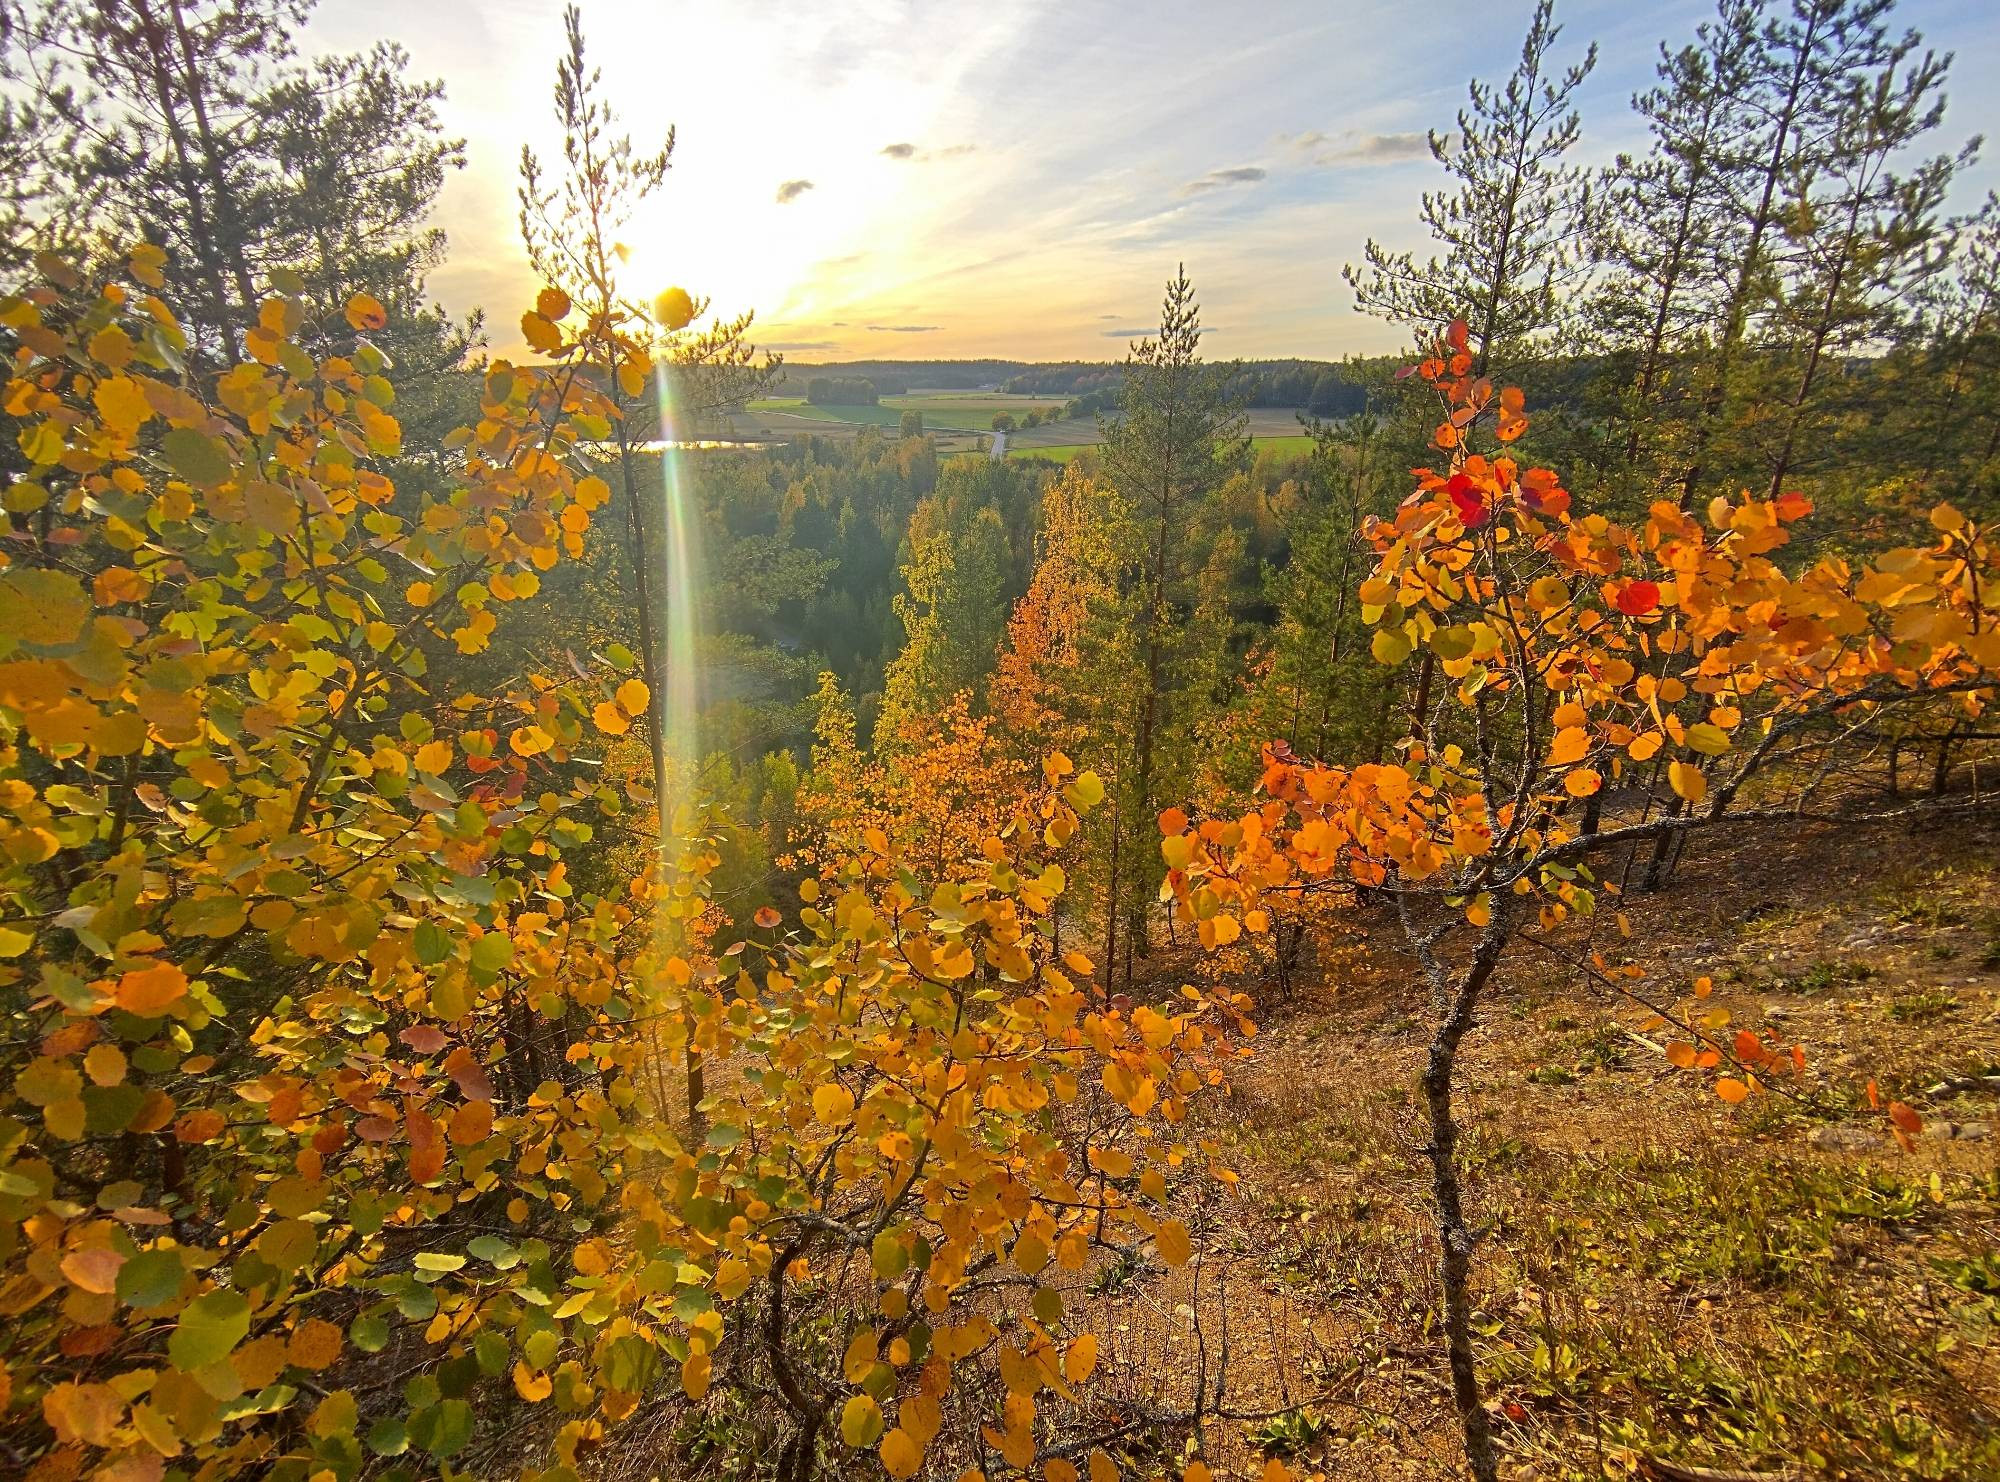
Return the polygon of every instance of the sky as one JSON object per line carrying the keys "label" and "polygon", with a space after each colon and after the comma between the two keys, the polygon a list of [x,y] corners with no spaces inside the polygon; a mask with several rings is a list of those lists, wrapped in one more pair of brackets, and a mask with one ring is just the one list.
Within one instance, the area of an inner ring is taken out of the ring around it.
{"label": "sky", "polygon": [[[585,37],[611,103],[641,147],[678,131],[669,178],[624,234],[632,291],[645,297],[673,284],[710,298],[717,314],[756,310],[755,342],[800,362],[864,358],[1116,359],[1154,321],[1163,284],[1184,262],[1203,303],[1204,351],[1215,358],[1333,357],[1398,348],[1402,334],[1358,313],[1340,271],[1370,240],[1423,253],[1419,197],[1444,179],[1423,142],[1427,128],[1449,129],[1472,76],[1500,80],[1514,67],[1532,0],[1438,10],[1353,0],[1115,5],[1095,0],[754,0],[585,0]],[[450,178],[437,210],[452,250],[430,287],[450,310],[487,309],[495,353],[518,349],[515,321],[536,287],[519,243],[515,190],[522,145],[557,156],[551,92],[563,35],[559,0],[323,0],[302,49],[355,50],[387,37],[407,47],[414,73],[446,82],[445,128],[465,140],[469,166]],[[1558,6],[1560,62],[1598,43],[1598,65],[1577,96],[1584,131],[1575,158],[1595,165],[1644,143],[1629,99],[1651,83],[1660,41],[1687,42],[1713,0],[1580,0]],[[1904,0],[1896,19],[1956,58],[1939,151],[1982,133],[1994,141],[1954,190],[1953,208],[1971,209],[2000,179],[2000,14],[1985,0]]]}

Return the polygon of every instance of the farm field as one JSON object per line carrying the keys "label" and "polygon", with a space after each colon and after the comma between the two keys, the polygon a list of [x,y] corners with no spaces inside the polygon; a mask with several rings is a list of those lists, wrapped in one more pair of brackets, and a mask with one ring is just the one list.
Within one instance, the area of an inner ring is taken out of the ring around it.
{"label": "farm field", "polygon": [[1030,411],[1046,412],[1061,410],[1062,400],[991,392],[917,392],[884,398],[875,406],[818,406],[800,396],[752,400],[747,410],[752,414],[772,414],[804,420],[895,427],[904,411],[913,410],[923,413],[927,430],[989,431],[994,415],[1007,411],[1018,417]]}
{"label": "farm field", "polygon": [[[942,452],[963,452],[985,447],[993,416],[999,412],[1058,411],[1061,401],[998,392],[917,391],[884,399],[875,406],[816,406],[797,396],[753,400],[731,423],[737,436],[849,436],[863,426],[895,428],[905,410],[922,412],[927,433],[938,439]],[[1065,462],[1101,441],[1101,427],[1095,416],[1051,421],[1008,433],[1007,455]],[[1245,425],[1256,450],[1298,455],[1311,449],[1311,439],[1301,432],[1297,408],[1255,408],[1245,413]]]}
{"label": "farm field", "polygon": [[[1009,440],[1007,456],[1011,458],[1036,458],[1066,463],[1081,453],[1098,446],[1097,439],[1046,445],[1026,442],[1022,434],[1011,434]],[[1268,452],[1284,456],[1300,456],[1312,451],[1313,439],[1301,433],[1287,436],[1252,436],[1252,456]]]}

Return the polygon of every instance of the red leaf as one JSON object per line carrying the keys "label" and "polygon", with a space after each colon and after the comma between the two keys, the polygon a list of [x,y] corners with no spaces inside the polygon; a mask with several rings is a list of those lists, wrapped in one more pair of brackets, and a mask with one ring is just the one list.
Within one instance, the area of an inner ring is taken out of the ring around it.
{"label": "red leaf", "polygon": [[1660,597],[1660,588],[1655,582],[1641,579],[1626,583],[1616,595],[1616,604],[1621,611],[1632,616],[1640,616],[1653,612],[1658,608]]}
{"label": "red leaf", "polygon": [[753,918],[756,925],[764,929],[772,929],[778,926],[782,919],[781,914],[774,908],[767,905],[758,909]]}
{"label": "red leaf", "polygon": [[401,1031],[397,1037],[403,1044],[420,1054],[432,1054],[443,1048],[449,1041],[442,1031],[431,1025],[415,1025]]}

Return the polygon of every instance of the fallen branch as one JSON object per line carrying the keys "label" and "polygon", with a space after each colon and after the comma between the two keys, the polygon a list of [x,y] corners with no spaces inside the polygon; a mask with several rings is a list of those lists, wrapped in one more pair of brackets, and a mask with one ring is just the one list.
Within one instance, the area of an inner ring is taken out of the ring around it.
{"label": "fallen branch", "polygon": [[1640,1474],[1652,1482],[1797,1482],[1796,1474],[1790,1472],[1760,1471],[1692,1466],[1648,1458],[1640,1458]]}

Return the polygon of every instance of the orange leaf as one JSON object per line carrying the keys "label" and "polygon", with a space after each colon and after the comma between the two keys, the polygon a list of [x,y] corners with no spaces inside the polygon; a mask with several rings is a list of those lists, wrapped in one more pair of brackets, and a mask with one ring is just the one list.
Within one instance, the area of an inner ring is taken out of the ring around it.
{"label": "orange leaf", "polygon": [[1741,1080],[1726,1077],[1716,1080],[1714,1089],[1719,1098],[1726,1103],[1734,1105],[1743,1102],[1750,1095],[1750,1087]]}
{"label": "orange leaf", "polygon": [[173,963],[159,963],[128,972],[120,980],[115,997],[119,1008],[142,1017],[155,1017],[187,995],[187,979],[181,969]]}
{"label": "orange leaf", "polygon": [[1896,1127],[1913,1136],[1920,1132],[1924,1125],[1921,1117],[1913,1108],[1900,1101],[1891,1101],[1888,1108],[1888,1115]]}
{"label": "orange leaf", "polygon": [[389,320],[384,306],[376,298],[366,293],[356,293],[348,301],[345,307],[345,318],[352,328],[358,331],[375,331],[383,329]]}
{"label": "orange leaf", "polygon": [[1601,774],[1594,769],[1585,767],[1573,770],[1565,778],[1565,790],[1573,797],[1581,798],[1590,796],[1599,791],[1602,785]]}
{"label": "orange leaf", "polygon": [[1550,764],[1556,766],[1568,765],[1582,759],[1589,751],[1591,743],[1590,732],[1579,726],[1567,726],[1558,731],[1550,748],[1549,757]]}

